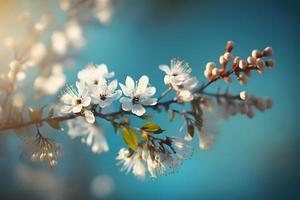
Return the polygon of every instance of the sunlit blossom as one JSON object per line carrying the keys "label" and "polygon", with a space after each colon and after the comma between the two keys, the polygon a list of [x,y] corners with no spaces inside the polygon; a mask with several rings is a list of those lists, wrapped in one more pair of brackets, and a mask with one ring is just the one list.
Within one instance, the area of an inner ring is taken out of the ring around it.
{"label": "sunlit blossom", "polygon": [[126,97],[121,97],[120,101],[122,104],[122,109],[126,111],[130,111],[135,114],[139,116],[143,115],[146,111],[144,107],[145,106],[155,105],[157,103],[157,99],[152,97],[155,93],[156,92],[156,88],[152,86],[148,86],[149,84],[149,79],[147,76],[143,75],[139,80],[139,81],[135,83],[133,79],[129,76],[127,76],[126,81],[125,80],[126,85],[120,84],[120,86],[123,92]]}

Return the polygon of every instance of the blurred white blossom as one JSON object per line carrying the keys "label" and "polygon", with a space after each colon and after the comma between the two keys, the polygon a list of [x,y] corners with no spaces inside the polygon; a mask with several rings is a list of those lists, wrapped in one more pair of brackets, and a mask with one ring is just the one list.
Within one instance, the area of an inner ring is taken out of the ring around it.
{"label": "blurred white blossom", "polygon": [[100,127],[93,124],[86,123],[86,122],[83,117],[78,117],[76,118],[68,121],[67,124],[69,129],[68,131],[68,135],[73,139],[77,137],[81,137],[81,141],[89,146],[91,146],[91,149],[93,153],[98,153],[107,152],[109,149],[107,142],[103,133]]}

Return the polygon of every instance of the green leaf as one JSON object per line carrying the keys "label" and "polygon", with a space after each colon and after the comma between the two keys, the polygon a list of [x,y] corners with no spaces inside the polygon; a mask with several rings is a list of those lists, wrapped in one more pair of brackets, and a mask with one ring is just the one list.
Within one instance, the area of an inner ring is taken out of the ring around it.
{"label": "green leaf", "polygon": [[46,121],[49,125],[50,126],[55,129],[61,129],[59,121],[55,119],[51,118]]}
{"label": "green leaf", "polygon": [[138,139],[136,134],[132,129],[128,128],[123,128],[122,130],[122,134],[124,142],[128,145],[128,147],[135,151],[138,149]]}
{"label": "green leaf", "polygon": [[141,130],[143,130],[147,132],[158,134],[162,133],[164,130],[162,130],[160,126],[153,122],[148,122],[144,124],[141,128]]}
{"label": "green leaf", "polygon": [[140,119],[147,120],[153,118],[153,115],[143,115],[138,117],[142,118]]}
{"label": "green leaf", "polygon": [[29,116],[31,120],[35,122],[40,120],[42,118],[43,112],[44,107],[42,107],[42,108],[38,110],[34,110],[33,108],[29,107]]}

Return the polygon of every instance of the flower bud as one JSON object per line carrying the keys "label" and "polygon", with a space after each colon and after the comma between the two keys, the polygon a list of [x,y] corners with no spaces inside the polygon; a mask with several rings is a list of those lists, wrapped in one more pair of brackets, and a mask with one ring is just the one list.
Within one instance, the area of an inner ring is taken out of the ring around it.
{"label": "flower bud", "polygon": [[244,60],[240,60],[239,63],[239,68],[243,70],[244,69],[248,66],[248,63]]}
{"label": "flower bud", "polygon": [[204,71],[204,76],[208,79],[210,79],[212,74],[211,71],[207,70]]}
{"label": "flower bud", "polygon": [[234,64],[238,64],[240,61],[241,60],[240,57],[238,57],[238,56],[234,58],[233,62]]}
{"label": "flower bud", "polygon": [[221,57],[220,55],[219,62],[221,65],[222,65],[226,63],[227,63],[227,61],[223,55]]}
{"label": "flower bud", "polygon": [[233,41],[228,41],[226,45],[225,52],[231,52],[234,46],[234,45]]}
{"label": "flower bud", "polygon": [[223,53],[225,54],[223,55],[226,60],[226,61],[230,61],[232,58],[232,54],[228,52],[225,52],[227,53]]}
{"label": "flower bud", "polygon": [[273,51],[271,47],[266,47],[263,51],[263,56],[271,56],[273,53]]}
{"label": "flower bud", "polygon": [[272,59],[268,59],[270,60],[266,61],[266,65],[271,68],[273,68],[275,65],[275,61]]}
{"label": "flower bud", "polygon": [[216,67],[215,63],[213,62],[208,62],[206,65],[206,70],[211,71]]}
{"label": "flower bud", "polygon": [[240,104],[239,105],[239,110],[240,114],[246,114],[248,112],[249,108],[248,104],[246,103],[242,103]]}
{"label": "flower bud", "polygon": [[256,59],[251,56],[250,55],[247,59],[248,64],[253,65],[255,65],[256,61]]}
{"label": "flower bud", "polygon": [[57,167],[57,161],[53,159],[53,160],[50,161],[49,165],[50,169],[51,167],[52,169]]}
{"label": "flower bud", "polygon": [[212,71],[212,75],[214,76],[218,76],[219,74],[219,70],[216,68],[215,67]]}
{"label": "flower bud", "polygon": [[245,75],[241,74],[239,74],[238,78],[237,78],[239,82],[241,85],[245,85],[247,82],[247,77]]}
{"label": "flower bud", "polygon": [[232,78],[229,76],[227,76],[223,78],[226,83],[231,83],[232,82]]}
{"label": "flower bud", "polygon": [[10,62],[10,68],[13,72],[14,71],[20,67],[20,62],[18,60],[14,60]]}
{"label": "flower bud", "polygon": [[258,70],[259,73],[264,73],[264,69],[265,65],[264,61],[260,58],[256,60],[256,63]]}
{"label": "flower bud", "polygon": [[246,91],[242,91],[241,93],[240,91],[240,98],[245,101],[246,100],[250,97],[249,96],[247,92]]}
{"label": "flower bud", "polygon": [[259,50],[255,49],[256,50],[253,50],[251,54],[253,58],[255,58],[256,59],[261,57],[261,52]]}

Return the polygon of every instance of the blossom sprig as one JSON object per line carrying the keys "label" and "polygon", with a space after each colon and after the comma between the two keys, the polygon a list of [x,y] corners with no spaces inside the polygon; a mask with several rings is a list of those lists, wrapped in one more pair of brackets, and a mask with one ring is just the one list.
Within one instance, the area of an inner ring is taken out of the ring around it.
{"label": "blossom sprig", "polygon": [[[183,161],[192,155],[193,149],[189,143],[197,132],[200,149],[207,149],[213,142],[215,138],[215,131],[209,131],[206,125],[214,121],[207,121],[206,114],[214,112],[222,112],[224,120],[239,113],[250,118],[254,117],[254,110],[263,111],[272,108],[272,101],[268,99],[263,99],[250,95],[246,91],[242,91],[235,95],[228,91],[222,92],[218,91],[214,93],[205,91],[210,85],[221,79],[230,83],[233,75],[242,83],[246,83],[240,77],[245,76],[249,77],[251,71],[263,72],[266,67],[273,68],[275,63],[272,58],[272,49],[268,47],[261,51],[254,50],[246,60],[232,56],[233,42],[229,41],[226,46],[225,52],[220,58],[220,68],[211,62],[207,64],[204,74],[209,81],[198,86],[198,79],[192,73],[192,69],[187,62],[176,59],[171,60],[171,66],[162,65],[158,68],[164,72],[164,84],[168,87],[160,96],[156,97],[156,87],[150,84],[149,76],[143,75],[136,81],[128,75],[124,84],[114,79],[115,73],[109,71],[105,64],[98,65],[88,64],[85,68],[78,72],[76,87],[67,86],[56,107],[57,117],[52,110],[45,118],[41,111],[31,111],[30,115],[31,121],[14,124],[6,124],[0,126],[0,130],[14,129],[32,125],[43,126],[45,121],[53,128],[60,129],[60,123],[67,120],[69,129],[68,133],[71,138],[81,137],[81,141],[91,147],[93,153],[100,153],[109,151],[108,144],[98,123],[102,120],[110,123],[114,129],[116,134],[120,134],[127,147],[120,150],[117,159],[122,171],[130,172],[139,177],[144,177],[148,174],[154,178],[175,170]],[[155,113],[166,112],[170,114],[171,123],[176,116],[180,116],[184,123],[181,130],[186,130],[180,137],[170,135],[156,123],[147,121],[151,119],[156,117]],[[141,120],[147,120],[142,126],[138,126],[133,123],[132,117]],[[161,100],[171,91],[176,93],[168,100]],[[114,108],[115,103],[119,105],[119,109],[111,112],[109,110]],[[148,110],[155,111],[149,115]],[[231,61],[232,66],[228,67]]]}
{"label": "blossom sprig", "polygon": [[[218,68],[214,62],[208,62],[204,71],[204,75],[209,81],[213,81],[216,79],[222,78],[225,82],[230,83],[232,82],[231,74],[233,73],[236,77],[240,84],[243,85],[247,83],[247,78],[251,75],[251,71],[255,70],[256,71],[261,74],[264,73],[266,67],[272,68],[275,66],[275,62],[272,58],[273,51],[271,47],[266,47],[264,50],[260,51],[256,49],[252,51],[251,55],[245,60],[238,56],[234,57],[231,53],[234,47],[234,43],[232,41],[228,41],[225,50],[225,54],[221,55],[219,59],[220,67]],[[227,71],[229,62],[233,62],[231,68]],[[268,58],[265,61],[264,58]]]}
{"label": "blossom sprig", "polygon": [[49,167],[52,168],[56,168],[57,164],[57,161],[61,156],[62,155],[60,146],[50,139],[43,136],[38,127],[37,125],[37,130],[36,139],[33,141],[26,141],[27,151],[28,149],[32,152],[31,155],[31,160],[34,162],[44,162],[48,163]]}

